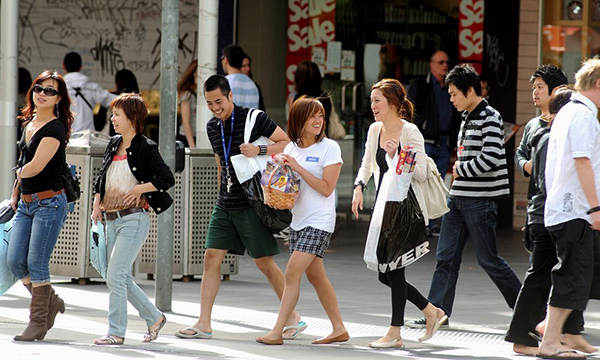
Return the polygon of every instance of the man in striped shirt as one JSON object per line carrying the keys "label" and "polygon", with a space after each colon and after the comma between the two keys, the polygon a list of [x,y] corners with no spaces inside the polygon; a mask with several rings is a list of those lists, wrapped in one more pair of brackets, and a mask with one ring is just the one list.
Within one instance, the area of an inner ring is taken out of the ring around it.
{"label": "man in striped shirt", "polygon": [[574,310],[584,311],[593,288],[592,279],[594,273],[595,249],[594,242],[599,242],[600,218],[600,205],[598,195],[600,191],[600,125],[597,118],[600,101],[600,58],[587,59],[575,76],[575,87],[578,92],[571,96],[571,102],[567,104],[559,111],[554,119],[548,145],[545,173],[547,195],[544,216],[544,222],[556,247],[558,262],[552,270],[552,287],[549,302],[546,327],[538,353],[545,358],[586,358],[561,342],[561,331],[566,320]]}
{"label": "man in striped shirt", "polygon": [[[496,241],[497,200],[509,196],[509,187],[507,165],[503,137],[503,126],[500,114],[481,97],[481,86],[479,76],[470,64],[456,66],[446,77],[444,81],[449,93],[451,102],[462,115],[462,120],[458,140],[457,154],[458,158],[453,167],[453,182],[448,203],[450,211],[443,216],[439,239],[436,252],[437,264],[433,277],[428,298],[434,305],[443,309],[447,316],[451,315],[463,251],[468,239],[472,240],[480,266],[485,270],[502,294],[510,308],[514,307],[521,283],[517,276],[503,258],[498,255]],[[421,319],[406,325],[416,327],[425,319]]]}
{"label": "man in striped shirt", "polygon": [[233,96],[233,101],[236,105],[248,108],[253,108],[258,109],[260,97],[258,89],[254,81],[244,74],[243,74],[241,69],[246,55],[242,48],[240,46],[231,44],[223,49],[221,60],[223,68],[227,75],[227,79],[229,82]]}

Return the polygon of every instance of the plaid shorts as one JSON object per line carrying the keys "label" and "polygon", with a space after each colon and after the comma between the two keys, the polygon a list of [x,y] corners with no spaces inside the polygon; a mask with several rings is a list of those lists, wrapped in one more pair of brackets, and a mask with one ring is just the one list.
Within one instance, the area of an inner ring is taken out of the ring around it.
{"label": "plaid shorts", "polygon": [[332,233],[308,226],[298,231],[291,229],[289,236],[289,243],[290,255],[294,251],[298,251],[311,254],[315,254],[318,257],[323,258],[325,252],[329,245]]}

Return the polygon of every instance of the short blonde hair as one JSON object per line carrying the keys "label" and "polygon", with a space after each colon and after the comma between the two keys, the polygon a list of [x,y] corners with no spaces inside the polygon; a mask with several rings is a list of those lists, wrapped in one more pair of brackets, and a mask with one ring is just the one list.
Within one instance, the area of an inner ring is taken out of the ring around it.
{"label": "short blonde hair", "polygon": [[584,61],[582,66],[575,75],[575,88],[577,91],[584,90],[584,91],[593,88],[598,80],[600,80],[600,57],[596,56],[593,58],[589,58]]}

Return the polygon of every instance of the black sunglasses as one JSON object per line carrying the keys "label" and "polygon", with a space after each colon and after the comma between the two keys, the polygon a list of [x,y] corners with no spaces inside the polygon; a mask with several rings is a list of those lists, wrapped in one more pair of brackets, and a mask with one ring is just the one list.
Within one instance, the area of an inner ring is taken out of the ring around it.
{"label": "black sunglasses", "polygon": [[45,96],[55,96],[59,94],[59,93],[56,89],[48,87],[49,88],[45,88],[38,84],[35,84],[33,87],[33,92],[39,94],[43,92]]}

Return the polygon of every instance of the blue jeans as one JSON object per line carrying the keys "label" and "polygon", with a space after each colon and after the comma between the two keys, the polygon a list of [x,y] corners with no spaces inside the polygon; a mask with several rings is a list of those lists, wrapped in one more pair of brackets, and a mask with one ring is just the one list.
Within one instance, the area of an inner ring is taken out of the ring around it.
{"label": "blue jeans", "polygon": [[155,324],[160,318],[162,314],[133,280],[132,267],[145,240],[149,229],[149,215],[145,211],[131,214],[106,222],[107,253],[109,256],[107,274],[107,285],[109,289],[109,328],[108,333],[115,336],[124,338],[126,332],[127,324],[127,301],[131,303],[148,326]]}
{"label": "blue jeans", "polygon": [[50,258],[67,215],[67,203],[65,194],[60,194],[51,198],[42,200],[36,200],[30,203],[19,201],[17,211],[13,221],[12,233],[7,255],[7,261],[14,275],[20,280],[30,276],[33,283],[45,283],[50,282],[49,262]]}
{"label": "blue jeans", "polygon": [[447,145],[448,139],[448,135],[441,135],[440,138],[439,145],[429,144],[431,143],[425,143],[425,151],[427,155],[433,159],[443,179],[447,172],[449,166],[450,156],[450,150]]}
{"label": "blue jeans", "polygon": [[510,308],[514,307],[521,285],[520,280],[503,258],[499,256],[497,251],[496,234],[497,202],[492,200],[456,198],[449,198],[448,205],[450,211],[443,216],[436,254],[437,264],[433,276],[428,299],[435,305],[442,308],[449,317],[451,315],[462,256],[464,248],[469,237],[473,242],[479,265],[483,268],[501,292]]}

